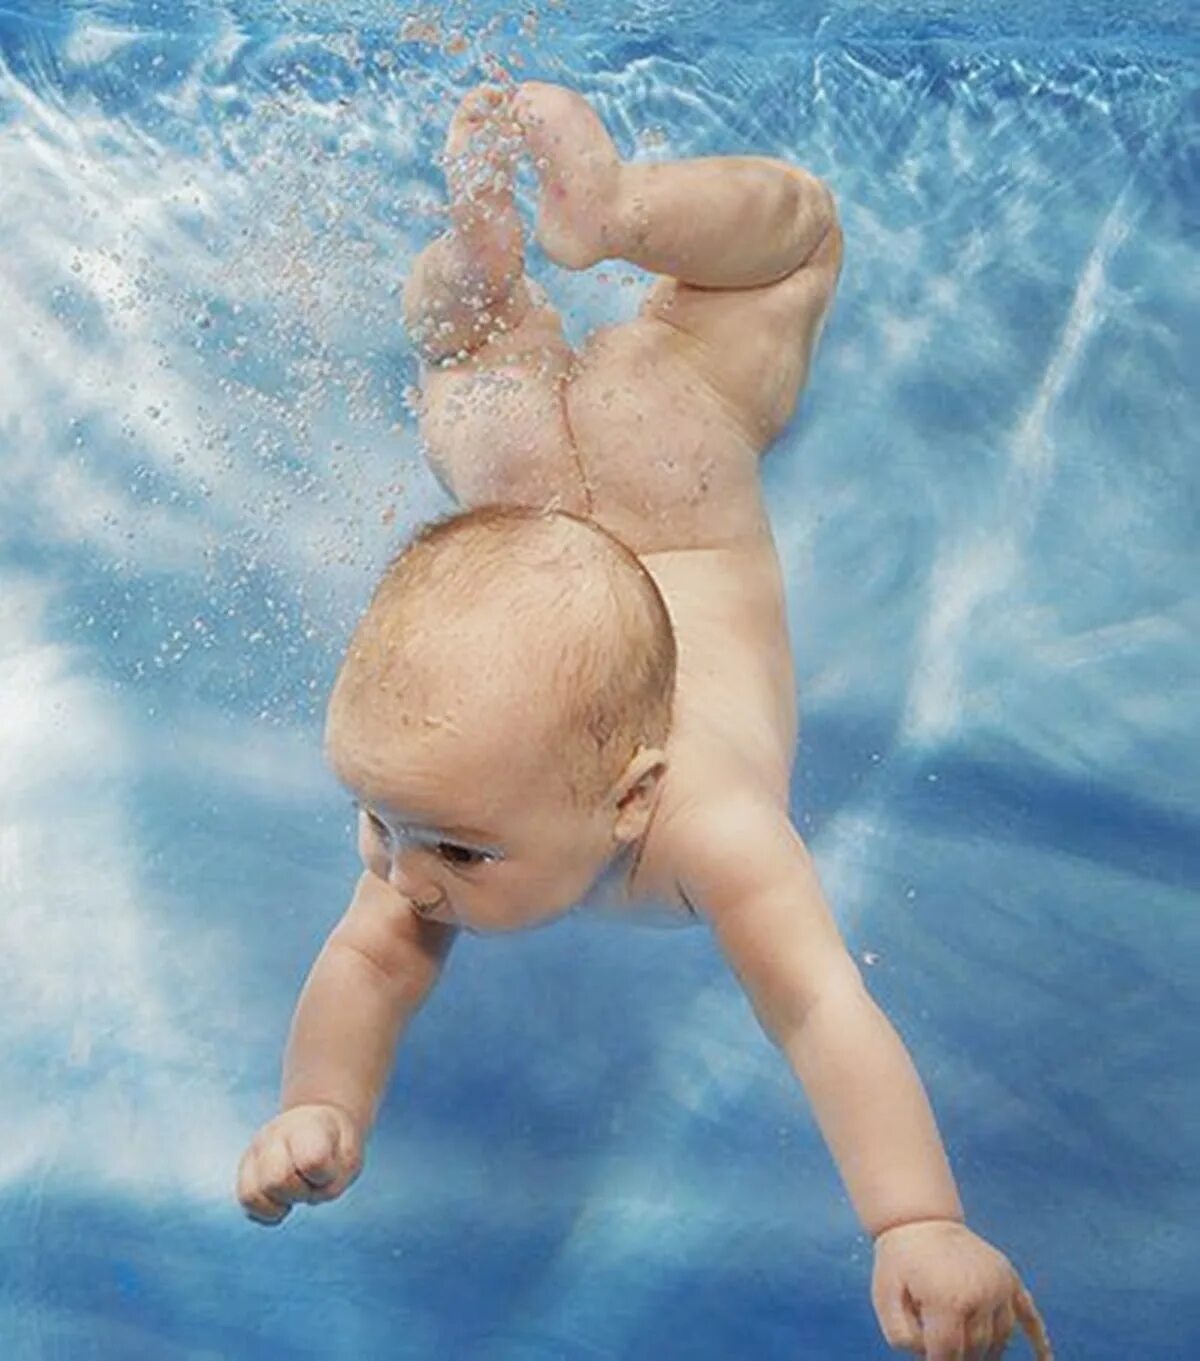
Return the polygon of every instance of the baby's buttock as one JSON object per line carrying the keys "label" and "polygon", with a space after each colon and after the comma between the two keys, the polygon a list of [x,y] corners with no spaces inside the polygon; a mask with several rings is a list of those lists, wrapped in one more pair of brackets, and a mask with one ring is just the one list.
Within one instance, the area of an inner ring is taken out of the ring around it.
{"label": "baby's buttock", "polygon": [[429,371],[422,429],[428,461],[442,484],[464,508],[498,502],[561,509],[593,518],[640,554],[743,545],[767,532],[758,479],[759,447],[670,336],[670,327],[638,323],[596,331],[579,354],[553,352],[532,377],[526,351],[513,356],[511,365],[495,359],[484,369],[465,365]]}
{"label": "baby's buttock", "polygon": [[761,534],[765,520],[758,480],[758,452],[724,407],[682,358],[661,347],[639,347],[635,327],[595,333],[563,389],[567,425],[578,463],[579,479],[592,516],[639,553],[724,545]]}

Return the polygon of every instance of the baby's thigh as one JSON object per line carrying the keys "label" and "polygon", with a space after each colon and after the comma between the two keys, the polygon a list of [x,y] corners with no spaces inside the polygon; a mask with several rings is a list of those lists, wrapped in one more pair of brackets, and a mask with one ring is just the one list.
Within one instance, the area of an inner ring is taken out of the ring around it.
{"label": "baby's thigh", "polygon": [[672,279],[661,279],[648,295],[642,312],[692,340],[691,361],[710,387],[721,395],[751,439],[762,449],[778,436],[790,418],[807,381],[810,364],[837,282],[842,260],[842,236],[835,225],[802,267],[773,284],[756,288],[718,290],[697,288]]}
{"label": "baby's thigh", "polygon": [[554,501],[566,510],[583,510],[584,498],[563,407],[562,389],[574,357],[552,309],[539,307],[508,335],[498,336],[464,360],[445,368],[427,367],[423,374],[421,432],[430,465],[445,488],[464,508],[491,503],[542,506]]}

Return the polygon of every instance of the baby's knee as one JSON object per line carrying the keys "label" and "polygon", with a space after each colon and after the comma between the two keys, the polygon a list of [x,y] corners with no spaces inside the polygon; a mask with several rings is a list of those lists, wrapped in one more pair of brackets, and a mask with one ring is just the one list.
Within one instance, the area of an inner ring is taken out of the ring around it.
{"label": "baby's knee", "polygon": [[806,169],[788,162],[778,162],[785,168],[789,208],[793,215],[811,214],[833,223],[837,221],[837,205],[833,192],[826,182]]}

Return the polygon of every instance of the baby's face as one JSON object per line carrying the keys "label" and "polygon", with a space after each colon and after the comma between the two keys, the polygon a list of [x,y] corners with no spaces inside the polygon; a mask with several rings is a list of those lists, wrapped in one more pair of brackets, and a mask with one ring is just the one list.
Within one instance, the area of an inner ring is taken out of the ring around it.
{"label": "baby's face", "polygon": [[613,837],[613,820],[603,807],[593,813],[572,807],[551,754],[515,734],[481,736],[475,741],[456,724],[451,731],[416,720],[391,726],[384,732],[345,716],[328,726],[325,749],[336,774],[352,794],[359,809],[358,848],[365,867],[406,895],[421,915],[474,932],[504,932],[539,925],[561,915],[579,901],[621,845]]}

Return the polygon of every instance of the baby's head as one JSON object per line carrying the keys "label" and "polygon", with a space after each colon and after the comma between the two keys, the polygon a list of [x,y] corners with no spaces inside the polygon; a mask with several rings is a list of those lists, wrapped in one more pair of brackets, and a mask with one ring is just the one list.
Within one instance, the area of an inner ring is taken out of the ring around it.
{"label": "baby's head", "polygon": [[675,683],[676,645],[667,610],[653,579],[631,551],[593,523],[568,514],[495,506],[449,517],[423,529],[389,566],[353,636],[330,700],[325,736],[329,763],[359,804],[359,851],[367,868],[408,895],[423,915],[478,931],[506,931],[547,922],[579,901],[608,862],[642,838],[659,791]]}

